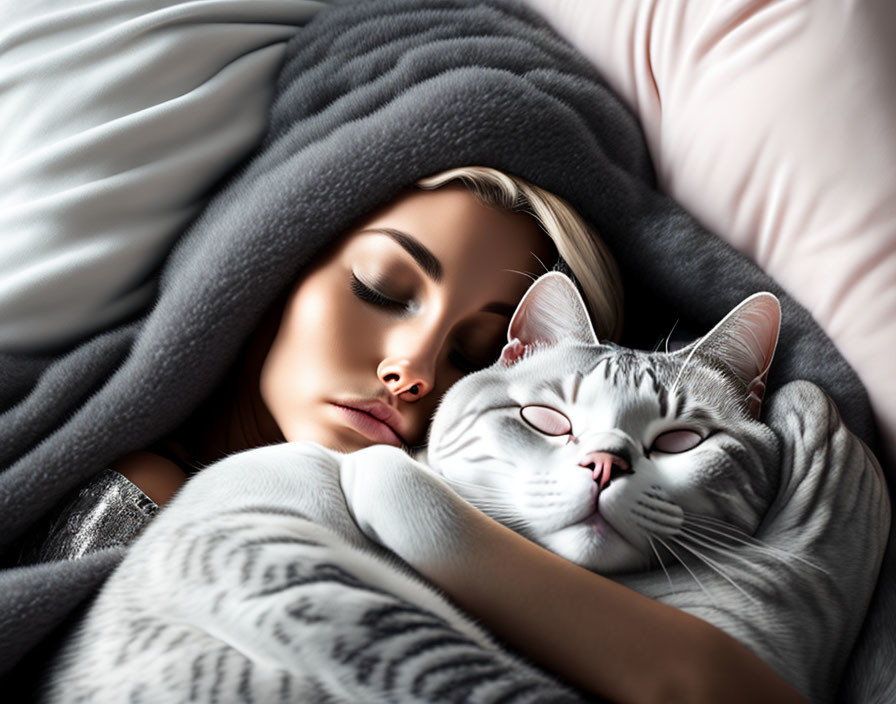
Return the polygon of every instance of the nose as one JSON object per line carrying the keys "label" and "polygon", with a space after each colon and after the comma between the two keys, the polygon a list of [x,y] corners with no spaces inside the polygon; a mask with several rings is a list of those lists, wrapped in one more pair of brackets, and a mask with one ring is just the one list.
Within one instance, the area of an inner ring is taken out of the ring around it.
{"label": "nose", "polygon": [[380,364],[377,372],[380,379],[391,393],[405,401],[413,402],[425,396],[433,387],[432,374],[424,374],[420,364],[409,359],[393,358],[386,358]]}
{"label": "nose", "polygon": [[452,320],[443,314],[434,313],[416,320],[401,323],[388,330],[384,338],[384,348],[385,356],[378,365],[377,372],[379,378],[391,394],[407,402],[413,402],[421,399],[435,389],[437,361],[444,347],[451,328]]}
{"label": "nose", "polygon": [[580,466],[591,469],[594,481],[598,482],[600,490],[604,488],[613,478],[621,474],[632,472],[629,461],[619,455],[603,451],[593,451],[586,454],[579,463]]}

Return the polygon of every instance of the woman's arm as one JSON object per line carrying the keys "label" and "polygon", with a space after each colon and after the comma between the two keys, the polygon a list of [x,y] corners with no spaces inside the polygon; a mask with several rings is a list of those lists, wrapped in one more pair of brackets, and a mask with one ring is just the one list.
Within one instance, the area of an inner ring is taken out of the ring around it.
{"label": "woman's arm", "polygon": [[349,455],[343,468],[342,483],[350,508],[363,532],[392,550],[445,591],[458,604],[518,651],[586,690],[617,702],[657,703],[684,702],[804,702],[799,694],[751,651],[708,622],[654,600],[567,561],[504,527],[461,499],[430,472],[393,448],[377,447]]}
{"label": "woman's arm", "polygon": [[422,569],[423,573],[447,592],[461,607],[481,620],[488,629],[527,656],[583,688],[618,702],[709,702],[804,702],[795,690],[744,646],[706,621],[643,596],[630,589],[580,567],[536,545],[475,510],[469,510],[462,519],[471,532],[458,562],[429,564]]}
{"label": "woman's arm", "polygon": [[163,506],[186,481],[186,477],[181,469],[171,461],[157,454],[145,451],[135,451],[111,464],[111,468],[123,475],[139,488],[159,506]]}

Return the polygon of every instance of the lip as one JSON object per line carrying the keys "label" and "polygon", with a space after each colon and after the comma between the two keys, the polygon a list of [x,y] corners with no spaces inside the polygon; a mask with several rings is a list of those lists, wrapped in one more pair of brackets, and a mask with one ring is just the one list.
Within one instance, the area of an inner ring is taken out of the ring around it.
{"label": "lip", "polygon": [[399,413],[382,402],[374,400],[353,400],[349,401],[332,402],[332,404],[343,411],[350,424],[363,435],[374,442],[388,444],[398,447],[406,444],[401,431],[402,427],[402,419]]}

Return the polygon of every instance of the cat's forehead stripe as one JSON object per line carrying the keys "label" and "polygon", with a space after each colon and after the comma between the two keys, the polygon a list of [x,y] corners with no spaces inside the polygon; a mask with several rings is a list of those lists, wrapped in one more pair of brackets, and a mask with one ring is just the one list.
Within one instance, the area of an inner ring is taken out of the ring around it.
{"label": "cat's forehead stripe", "polygon": [[577,343],[550,348],[559,355],[544,359],[543,373],[545,378],[538,383],[539,390],[549,392],[565,403],[586,403],[593,395],[606,393],[606,386],[639,389],[637,397],[627,396],[624,405],[634,408],[649,398],[659,416],[667,419],[698,424],[714,424],[716,413],[694,410],[707,404],[727,405],[727,399],[714,393],[707,396],[706,392],[712,385],[700,381],[706,373],[718,373],[714,366],[706,364],[703,359],[691,358],[682,378],[691,379],[689,383],[674,384],[680,373],[683,359],[664,353],[653,353],[624,349],[607,345],[597,346]]}
{"label": "cat's forehead stripe", "polygon": [[577,401],[579,392],[584,375],[581,371],[576,371],[573,375],[571,381],[572,387],[570,395],[571,403],[576,403]]}
{"label": "cat's forehead stripe", "polygon": [[684,389],[677,389],[674,398],[675,406],[671,417],[677,418],[681,417],[683,409],[687,402],[687,395]]}
{"label": "cat's forehead stripe", "polygon": [[588,370],[583,373],[583,376],[589,376],[595,373],[599,366],[603,364],[605,365],[604,373],[605,379],[609,377],[610,370],[609,369],[609,363],[610,355],[606,354],[597,359]]}
{"label": "cat's forehead stripe", "polygon": [[534,388],[537,390],[546,390],[552,392],[557,396],[566,400],[564,391],[561,380],[558,378],[556,379],[547,379],[539,381]]}
{"label": "cat's forehead stripe", "polygon": [[715,420],[712,414],[702,407],[695,406],[687,409],[681,416],[684,419],[698,423],[710,423]]}
{"label": "cat's forehead stripe", "polygon": [[602,360],[604,367],[603,371],[604,373],[604,379],[609,381],[611,374],[611,367],[609,358],[605,358]]}
{"label": "cat's forehead stripe", "polygon": [[667,389],[663,388],[656,394],[658,399],[660,408],[659,412],[662,417],[666,417],[668,412],[668,394]]}

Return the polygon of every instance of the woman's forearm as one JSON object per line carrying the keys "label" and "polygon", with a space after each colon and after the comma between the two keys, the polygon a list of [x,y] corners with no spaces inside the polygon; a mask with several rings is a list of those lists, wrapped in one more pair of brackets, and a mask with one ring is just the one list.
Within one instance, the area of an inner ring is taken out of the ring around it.
{"label": "woman's forearm", "polygon": [[586,690],[619,703],[726,702],[755,702],[796,703],[804,701],[793,688],[745,647],[710,624],[673,607],[661,604],[559,557],[506,528],[464,501],[434,474],[393,447],[375,446],[344,457],[341,469],[342,488],[357,524],[367,536],[392,550],[449,594],[459,605],[519,652]]}
{"label": "woman's forearm", "polygon": [[423,571],[469,613],[481,620],[491,631],[530,658],[585,689],[618,702],[804,702],[798,693],[748,649],[706,621],[655,601],[578,566],[530,542],[472,509],[465,523],[469,531],[461,561],[424,566]]}

